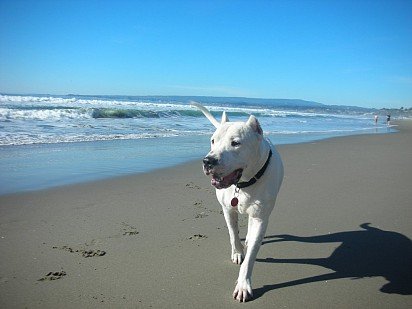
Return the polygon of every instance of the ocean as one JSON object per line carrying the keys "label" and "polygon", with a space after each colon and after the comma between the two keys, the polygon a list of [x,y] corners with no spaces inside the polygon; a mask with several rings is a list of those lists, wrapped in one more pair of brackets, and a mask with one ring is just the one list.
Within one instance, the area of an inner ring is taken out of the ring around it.
{"label": "ocean", "polygon": [[[231,121],[246,121],[251,113],[259,119],[266,137],[276,144],[285,144],[306,142],[338,136],[360,134],[393,133],[395,129],[386,125],[386,116],[379,110],[344,107],[336,107],[298,100],[275,100],[199,97],[172,97],[91,96],[73,95],[61,96],[39,95],[0,95],[0,194],[4,194],[43,189],[51,187],[149,171],[159,168],[175,165],[192,160],[199,160],[199,170],[202,158],[208,151],[210,136],[215,130],[201,112],[190,106],[190,100],[196,100],[205,105],[219,119],[222,111],[226,111]],[[376,126],[373,119],[375,114],[379,114],[379,120]]]}

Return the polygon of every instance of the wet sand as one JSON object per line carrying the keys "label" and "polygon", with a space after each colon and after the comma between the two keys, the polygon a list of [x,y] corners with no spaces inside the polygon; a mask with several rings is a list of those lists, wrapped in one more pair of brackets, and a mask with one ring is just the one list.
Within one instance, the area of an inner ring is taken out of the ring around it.
{"label": "wet sand", "polygon": [[[242,307],[265,308],[411,308],[412,301],[412,121],[401,121],[399,133],[353,136],[278,147],[285,165],[285,179],[253,272],[254,301],[240,305],[231,298],[238,269],[230,260],[230,249],[226,226],[209,180],[201,171],[200,160],[171,168],[158,170],[154,172],[34,192],[0,196],[0,308],[235,308]],[[247,220],[243,216],[240,221],[241,237],[245,237]]]}

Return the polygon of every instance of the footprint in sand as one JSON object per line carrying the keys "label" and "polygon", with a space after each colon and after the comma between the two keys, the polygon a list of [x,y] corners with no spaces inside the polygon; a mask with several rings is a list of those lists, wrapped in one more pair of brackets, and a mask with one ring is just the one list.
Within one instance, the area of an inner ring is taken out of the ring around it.
{"label": "footprint in sand", "polygon": [[105,251],[101,250],[81,250],[81,252],[82,256],[86,258],[91,257],[99,256],[103,256],[107,253]]}
{"label": "footprint in sand", "polygon": [[203,200],[195,200],[193,204],[194,207],[199,210],[204,210],[196,215],[195,218],[203,218],[208,216],[213,213],[223,214],[223,211],[220,209],[211,209],[205,206]]}
{"label": "footprint in sand", "polygon": [[54,272],[50,272],[45,276],[43,278],[36,280],[39,281],[51,281],[60,279],[65,276],[66,276],[66,272],[62,270],[63,271]]}
{"label": "footprint in sand", "polygon": [[201,188],[201,187],[197,185],[192,182],[188,182],[190,183],[186,184],[186,188],[195,189],[196,189],[200,190]]}
{"label": "footprint in sand", "polygon": [[124,222],[122,222],[123,227],[123,235],[126,236],[131,236],[139,234],[139,231],[134,227]]}
{"label": "footprint in sand", "polygon": [[208,217],[209,215],[205,212],[200,212],[202,213],[198,213],[195,217],[196,219]]}
{"label": "footprint in sand", "polygon": [[56,249],[57,249],[66,251],[72,253],[77,253],[81,255],[85,258],[100,256],[104,256],[106,253],[106,251],[100,250],[96,250],[88,249],[90,250],[78,249],[74,249],[70,247],[65,245],[66,246],[59,247],[55,246],[51,248]]}
{"label": "footprint in sand", "polygon": [[188,239],[191,240],[197,240],[206,239],[207,237],[206,235],[200,234],[196,234],[194,235],[189,237]]}
{"label": "footprint in sand", "polygon": [[186,184],[185,187],[191,189],[202,190],[208,193],[214,193],[214,190],[213,189],[208,187],[206,188],[202,188],[201,186],[197,185],[192,182],[190,182]]}

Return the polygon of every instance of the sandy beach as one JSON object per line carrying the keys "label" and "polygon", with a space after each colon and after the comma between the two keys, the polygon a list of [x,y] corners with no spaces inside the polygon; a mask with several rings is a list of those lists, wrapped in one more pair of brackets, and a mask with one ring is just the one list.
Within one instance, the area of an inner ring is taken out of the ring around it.
{"label": "sandy beach", "polygon": [[[237,308],[241,307],[266,308],[412,308],[412,295],[412,121],[403,121],[399,123],[400,133],[352,136],[278,147],[285,165],[285,179],[253,272],[254,300],[245,304],[239,304],[231,298],[238,269],[230,260],[230,246],[224,219],[209,180],[201,171],[201,160],[153,172],[34,192],[0,196],[0,308]],[[246,217],[241,217],[241,237],[246,235]]]}

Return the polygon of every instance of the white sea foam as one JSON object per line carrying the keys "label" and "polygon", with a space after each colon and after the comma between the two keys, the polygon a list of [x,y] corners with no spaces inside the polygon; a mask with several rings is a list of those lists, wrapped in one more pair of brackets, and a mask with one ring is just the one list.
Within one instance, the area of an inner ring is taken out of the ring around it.
{"label": "white sea foam", "polygon": [[13,120],[17,119],[22,120],[50,120],[73,119],[87,119],[92,118],[90,110],[82,109],[32,109],[34,110],[22,109],[23,110],[4,108],[0,108],[0,120]]}
{"label": "white sea foam", "polygon": [[[0,95],[0,145],[17,145],[43,143],[60,143],[124,139],[135,139],[212,134],[213,128],[200,112],[183,102],[167,102],[163,101],[124,97],[119,98],[105,97],[65,96],[60,97],[52,96],[24,96]],[[234,104],[212,104],[205,104],[212,112],[218,115],[223,111],[228,111],[230,120],[237,121],[245,121],[250,113],[257,116],[266,132],[270,134],[289,136],[301,134],[340,134],[366,130],[373,128],[373,119],[362,115],[331,113],[318,108],[316,111],[296,108],[288,110],[269,106],[238,106]]]}
{"label": "white sea foam", "polygon": [[64,135],[56,136],[58,135],[38,134],[34,139],[33,134],[27,133],[22,133],[14,136],[6,135],[0,132],[0,146],[13,145],[22,145],[45,144],[71,143],[82,142],[108,141],[113,140],[132,140],[145,139],[162,138],[180,136],[180,134],[167,133],[155,134],[146,133],[136,134],[111,134],[101,135],[97,134],[85,135]]}

